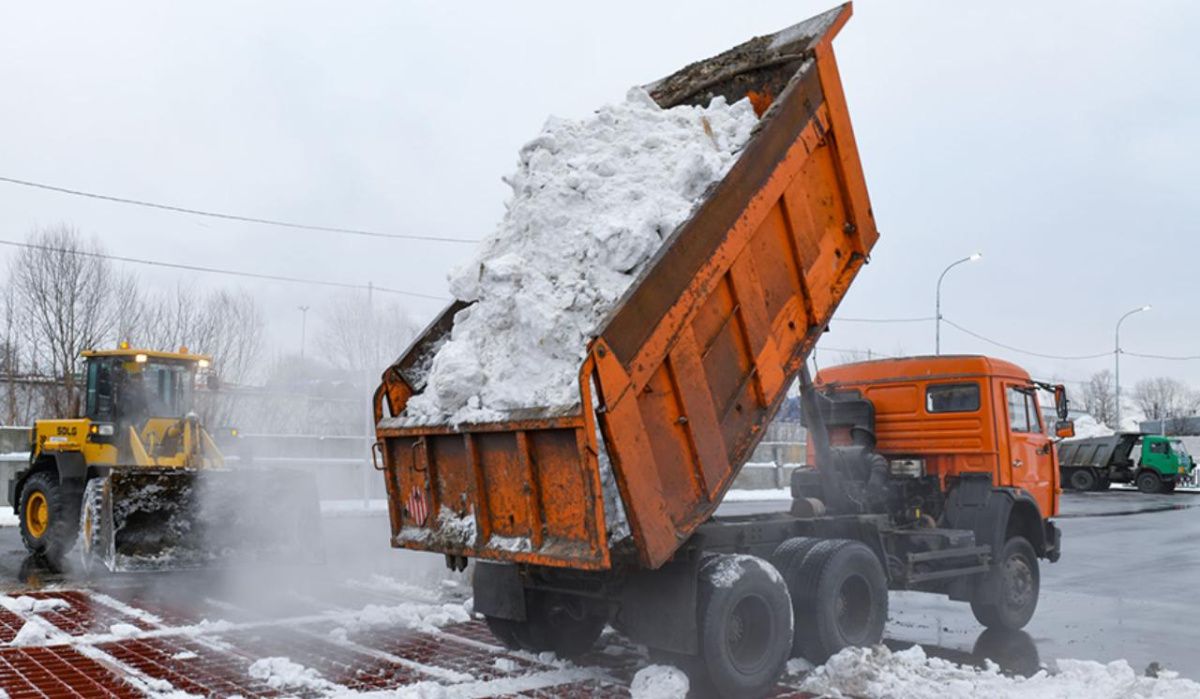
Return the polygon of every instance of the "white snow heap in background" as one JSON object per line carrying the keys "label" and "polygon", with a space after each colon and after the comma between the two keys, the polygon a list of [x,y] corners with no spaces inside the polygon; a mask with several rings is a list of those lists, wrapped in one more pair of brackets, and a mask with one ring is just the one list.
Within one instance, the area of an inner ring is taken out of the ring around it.
{"label": "white snow heap in background", "polygon": [[1114,430],[1105,425],[1089,414],[1082,414],[1074,420],[1075,431],[1075,435],[1074,439],[1080,439],[1111,436],[1115,434]]}
{"label": "white snow heap in background", "polygon": [[1077,660],[1057,660],[1057,673],[1041,671],[1027,678],[1004,676],[996,665],[990,663],[983,669],[961,666],[939,658],[929,658],[918,645],[896,653],[881,645],[873,648],[846,648],[807,676],[801,685],[801,690],[822,696],[901,699],[924,699],[931,696],[946,699],[973,699],[978,696],[996,699],[1121,699],[1135,697],[1164,699],[1200,696],[1200,684],[1180,677],[1175,673],[1163,672],[1157,677],[1140,676],[1123,660],[1106,663]]}
{"label": "white snow heap in background", "polygon": [[473,304],[455,316],[452,332],[433,358],[425,389],[407,403],[407,417],[461,423],[499,419],[499,412],[524,408],[572,406],[579,401],[577,374],[588,344],[602,320],[665,240],[690,214],[709,187],[729,170],[758,120],[748,99],[730,105],[720,96],[705,108],[683,105],[664,110],[641,88],[632,88],[623,102],[604,106],[588,119],[576,120],[549,118],[540,135],[520,150],[518,171],[505,180],[514,191],[503,220],[472,261],[450,273],[450,288],[456,299]]}

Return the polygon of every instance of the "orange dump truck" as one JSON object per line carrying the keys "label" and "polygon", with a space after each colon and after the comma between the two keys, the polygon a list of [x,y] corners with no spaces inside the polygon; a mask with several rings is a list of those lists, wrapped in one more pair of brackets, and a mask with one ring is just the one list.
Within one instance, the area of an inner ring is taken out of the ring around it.
{"label": "orange dump truck", "polygon": [[[759,37],[646,86],[661,107],[750,98],[761,121],[734,165],[670,237],[602,324],[578,369],[578,403],[510,414],[503,421],[449,426],[417,423],[403,414],[408,399],[423,389],[429,362],[465,304],[453,303],[384,374],[375,398],[378,456],[386,478],[393,546],[442,553],[455,569],[475,558],[475,606],[501,641],[513,647],[572,655],[589,649],[607,622],[689,671],[723,697],[765,694],[794,652],[819,658],[849,644],[878,642],[886,614],[887,589],[961,580],[960,599],[993,569],[990,545],[976,542],[972,526],[945,531],[928,516],[841,503],[852,488],[837,480],[824,498],[802,496],[789,514],[714,519],[717,507],[798,375],[878,238],[831,43],[851,14],[847,4],[770,36]],[[894,567],[896,531],[919,528],[933,533],[904,536],[925,558]],[[807,392],[812,418],[822,420],[816,392]],[[914,578],[914,565],[933,577]]]}

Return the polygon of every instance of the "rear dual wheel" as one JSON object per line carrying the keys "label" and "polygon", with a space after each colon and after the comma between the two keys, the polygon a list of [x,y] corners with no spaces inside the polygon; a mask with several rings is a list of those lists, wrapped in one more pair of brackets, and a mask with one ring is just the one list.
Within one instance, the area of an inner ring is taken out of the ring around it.
{"label": "rear dual wheel", "polygon": [[1077,469],[1072,471],[1069,477],[1069,484],[1072,489],[1078,491],[1090,491],[1096,489],[1098,482],[1096,475],[1090,470],[1086,469]]}
{"label": "rear dual wheel", "polygon": [[887,618],[888,602],[887,579],[878,556],[865,544],[853,540],[796,538],[783,542],[772,557],[787,582],[793,605],[796,624],[791,653],[819,664],[846,647],[875,645],[881,642]]}

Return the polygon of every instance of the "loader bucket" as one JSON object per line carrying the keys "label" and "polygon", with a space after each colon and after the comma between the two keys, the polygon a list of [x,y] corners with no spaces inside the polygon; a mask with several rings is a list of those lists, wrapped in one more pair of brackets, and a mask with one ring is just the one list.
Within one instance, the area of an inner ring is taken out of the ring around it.
{"label": "loader bucket", "polygon": [[312,474],[289,470],[239,470],[115,467],[106,476],[89,481],[85,494],[81,525],[81,549],[86,569],[103,567],[112,572],[154,571],[229,567],[251,564],[321,563],[322,559],[319,506]]}

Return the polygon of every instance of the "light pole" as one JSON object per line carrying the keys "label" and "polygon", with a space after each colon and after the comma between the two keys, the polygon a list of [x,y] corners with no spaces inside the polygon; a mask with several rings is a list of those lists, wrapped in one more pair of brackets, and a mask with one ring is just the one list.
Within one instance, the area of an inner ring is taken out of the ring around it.
{"label": "light pole", "polygon": [[1114,357],[1115,369],[1114,373],[1115,393],[1115,420],[1116,424],[1115,428],[1119,433],[1121,430],[1121,402],[1120,379],[1120,328],[1123,321],[1130,316],[1137,313],[1147,311],[1151,309],[1151,305],[1146,305],[1127,312],[1119,318],[1116,325],[1115,336]]}
{"label": "light pole", "polygon": [[300,356],[302,360],[305,358],[306,330],[306,320],[307,312],[310,307],[306,305],[296,307],[301,311],[302,315],[301,341],[300,346]]}
{"label": "light pole", "polygon": [[954,267],[964,263],[977,261],[982,258],[982,253],[977,252],[967,257],[957,260],[946,267],[939,276],[936,289],[935,320],[935,354],[940,355],[940,325],[942,318],[941,309],[941,288],[942,282],[947,273]]}

